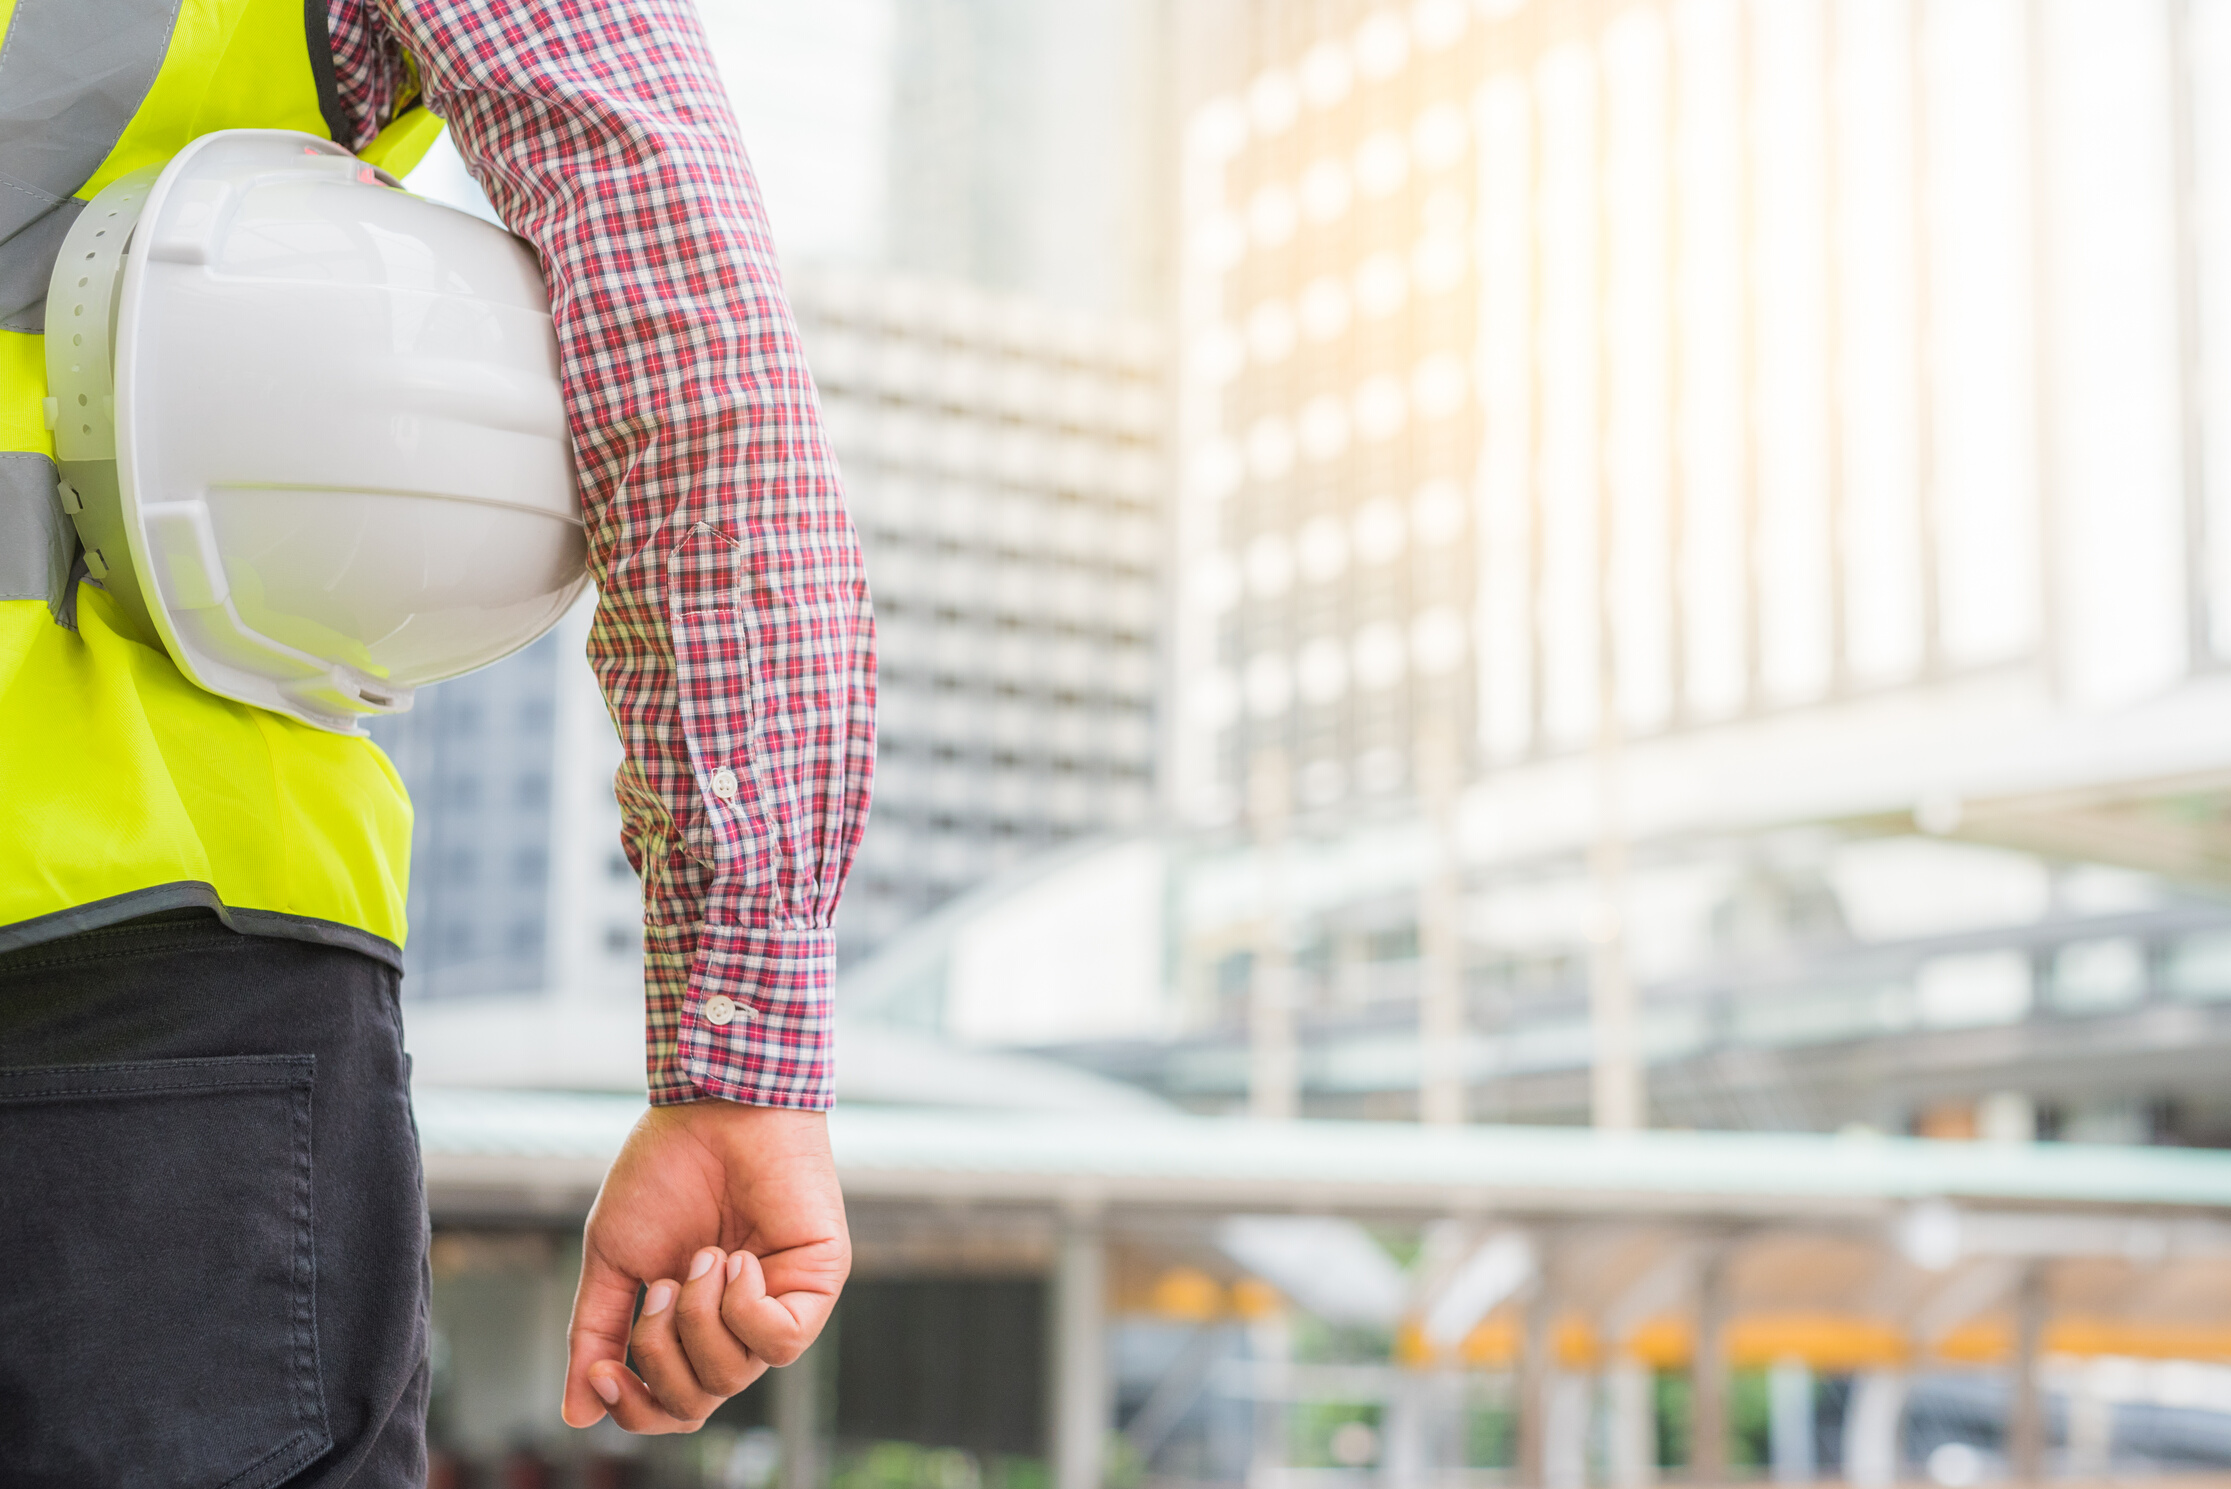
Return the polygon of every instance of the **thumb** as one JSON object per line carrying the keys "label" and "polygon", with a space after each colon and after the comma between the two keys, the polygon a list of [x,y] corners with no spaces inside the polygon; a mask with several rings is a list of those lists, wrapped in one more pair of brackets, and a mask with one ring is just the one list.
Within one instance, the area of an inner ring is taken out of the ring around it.
{"label": "thumb", "polygon": [[590,1384],[589,1368],[603,1361],[624,1362],[638,1294],[639,1282],[612,1265],[593,1247],[584,1248],[582,1270],[568,1333],[569,1356],[561,1415],[568,1426],[587,1427],[606,1415],[606,1405]]}

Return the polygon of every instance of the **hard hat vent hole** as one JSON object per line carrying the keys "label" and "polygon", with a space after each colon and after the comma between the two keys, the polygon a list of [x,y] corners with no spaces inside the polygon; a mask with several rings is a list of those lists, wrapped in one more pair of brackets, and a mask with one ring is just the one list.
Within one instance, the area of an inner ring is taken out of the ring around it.
{"label": "hard hat vent hole", "polygon": [[81,277],[78,283],[79,287],[87,287],[89,284],[89,277]]}
{"label": "hard hat vent hole", "polygon": [[81,346],[83,338],[81,333],[72,335],[72,342],[73,346]]}
{"label": "hard hat vent hole", "polygon": [[82,406],[88,405],[88,395],[84,393],[77,394],[77,402]]}
{"label": "hard hat vent hole", "polygon": [[88,435],[91,433],[89,424],[81,425],[81,432]]}

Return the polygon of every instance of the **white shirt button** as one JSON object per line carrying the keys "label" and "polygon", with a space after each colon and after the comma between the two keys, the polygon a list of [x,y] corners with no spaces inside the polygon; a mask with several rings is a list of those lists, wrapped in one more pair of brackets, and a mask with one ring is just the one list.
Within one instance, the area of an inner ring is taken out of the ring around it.
{"label": "white shirt button", "polygon": [[706,1021],[716,1026],[725,1026],[731,1023],[738,1011],[736,1003],[730,998],[724,995],[716,995],[706,1001],[702,1011]]}
{"label": "white shirt button", "polygon": [[734,801],[738,792],[738,784],[735,772],[724,766],[714,771],[710,778],[710,788],[716,797],[725,802]]}

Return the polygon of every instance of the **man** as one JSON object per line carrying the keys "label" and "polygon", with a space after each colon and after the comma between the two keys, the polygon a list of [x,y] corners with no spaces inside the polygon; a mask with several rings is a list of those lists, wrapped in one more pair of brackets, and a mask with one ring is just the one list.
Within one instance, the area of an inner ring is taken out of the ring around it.
{"label": "man", "polygon": [[612,1168],[587,1227],[562,1413],[576,1427],[610,1414],[631,1432],[691,1430],[724,1398],[803,1350],[822,1328],[849,1267],[848,1241],[821,1115],[829,1100],[830,921],[862,826],[872,773],[873,629],[858,556],[753,181],[690,0],[20,0],[0,58],[0,453],[0,922],[0,1484],[386,1485],[424,1482],[426,1226],[397,1012],[408,803],[376,748],[197,691],[92,583],[59,584],[27,554],[67,539],[40,415],[43,289],[62,233],[98,188],[217,128],[301,128],[402,166],[419,103],[441,116],[504,221],[540,253],[550,293],[600,606],[589,649],[627,753],[618,781],[626,850],[645,881],[649,1111]]}

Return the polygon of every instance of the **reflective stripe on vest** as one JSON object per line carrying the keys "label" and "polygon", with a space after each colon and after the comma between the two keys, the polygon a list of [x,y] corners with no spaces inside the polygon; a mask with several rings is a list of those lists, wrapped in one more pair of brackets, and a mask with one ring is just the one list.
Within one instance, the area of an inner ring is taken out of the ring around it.
{"label": "reflective stripe on vest", "polygon": [[[368,740],[340,737],[199,690],[91,584],[69,585],[77,543],[55,495],[51,439],[44,426],[43,296],[58,244],[83,202],[121,174],[167,160],[194,137],[226,128],[289,128],[331,137],[337,113],[321,0],[0,0],[0,328],[0,609],[0,951],[185,905],[211,907],[242,931],[340,944],[400,964],[410,827],[410,806],[390,763]],[[422,115],[387,132],[409,137],[389,168],[403,170],[432,137]]]}
{"label": "reflective stripe on vest", "polygon": [[0,329],[42,332],[48,279],[63,238],[85,204],[75,194],[112,152],[144,99],[168,50],[176,13],[172,0],[112,0],[104,5],[76,0],[19,0],[0,51],[0,234]]}

